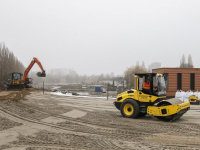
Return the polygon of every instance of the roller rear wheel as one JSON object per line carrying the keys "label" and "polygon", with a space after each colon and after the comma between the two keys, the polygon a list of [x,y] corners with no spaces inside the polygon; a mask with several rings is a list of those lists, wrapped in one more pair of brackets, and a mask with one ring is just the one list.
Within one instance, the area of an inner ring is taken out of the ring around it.
{"label": "roller rear wheel", "polygon": [[122,104],[120,108],[121,113],[123,117],[132,118],[137,118],[139,114],[139,107],[138,103],[134,100],[130,99],[126,99],[128,100],[125,100]]}

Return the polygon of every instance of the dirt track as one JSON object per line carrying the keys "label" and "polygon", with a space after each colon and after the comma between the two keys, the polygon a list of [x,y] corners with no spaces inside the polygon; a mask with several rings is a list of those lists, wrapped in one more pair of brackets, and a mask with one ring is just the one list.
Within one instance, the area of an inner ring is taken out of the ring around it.
{"label": "dirt track", "polygon": [[158,121],[154,118],[147,116],[145,118],[133,119],[123,118],[118,110],[114,106],[112,100],[89,98],[81,98],[71,97],[55,96],[48,93],[43,94],[39,91],[30,91],[30,95],[26,94],[23,100],[17,101],[9,100],[9,96],[6,97],[6,93],[0,98],[8,100],[0,100],[0,149],[32,150],[75,149],[160,149],[200,149],[200,106],[192,106],[190,111],[189,111],[179,120],[173,123],[169,123]]}

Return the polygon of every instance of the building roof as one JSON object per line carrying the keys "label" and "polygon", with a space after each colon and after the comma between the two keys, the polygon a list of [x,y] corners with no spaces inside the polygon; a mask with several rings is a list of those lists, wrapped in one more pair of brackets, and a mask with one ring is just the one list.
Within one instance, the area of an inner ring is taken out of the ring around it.
{"label": "building roof", "polygon": [[165,67],[161,68],[156,68],[152,70],[159,69],[200,69],[200,68],[182,68],[176,67],[178,68],[174,67]]}
{"label": "building roof", "polygon": [[200,68],[155,68],[157,69],[153,69],[152,72],[155,73],[198,73],[199,75],[200,71]]}

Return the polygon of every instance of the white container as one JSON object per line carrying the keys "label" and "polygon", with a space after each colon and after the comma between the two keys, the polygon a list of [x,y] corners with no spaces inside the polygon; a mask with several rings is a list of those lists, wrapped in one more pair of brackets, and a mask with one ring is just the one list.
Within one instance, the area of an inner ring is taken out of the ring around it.
{"label": "white container", "polygon": [[185,94],[184,101],[189,101],[189,97],[192,95],[193,95],[195,94],[191,91],[187,91]]}
{"label": "white container", "polygon": [[193,95],[197,97],[198,99],[198,94],[199,92],[197,90],[196,93],[195,91]]}
{"label": "white container", "polygon": [[198,98],[200,98],[200,93],[197,89],[196,93],[195,91],[193,95],[197,97],[196,98],[200,99]]}
{"label": "white container", "polygon": [[182,98],[181,99],[184,103],[185,97],[185,92],[183,91],[181,91]]}
{"label": "white container", "polygon": [[194,94],[199,100],[200,98],[200,92],[197,90],[198,91],[194,92]]}
{"label": "white container", "polygon": [[199,100],[200,98],[200,92],[198,92],[197,97]]}
{"label": "white container", "polygon": [[182,93],[179,91],[178,90],[175,94],[175,98],[182,100]]}

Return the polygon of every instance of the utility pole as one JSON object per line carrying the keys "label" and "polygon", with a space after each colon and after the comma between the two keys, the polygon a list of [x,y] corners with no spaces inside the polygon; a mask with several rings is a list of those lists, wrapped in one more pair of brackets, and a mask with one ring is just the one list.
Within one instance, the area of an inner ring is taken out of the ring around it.
{"label": "utility pole", "polygon": [[44,94],[44,80],[43,82],[43,96]]}
{"label": "utility pole", "polygon": [[107,84],[107,101],[108,99],[108,82]]}
{"label": "utility pole", "polygon": [[124,79],[122,77],[123,81],[123,90],[122,90],[124,93],[124,88],[125,90],[124,85]]}

